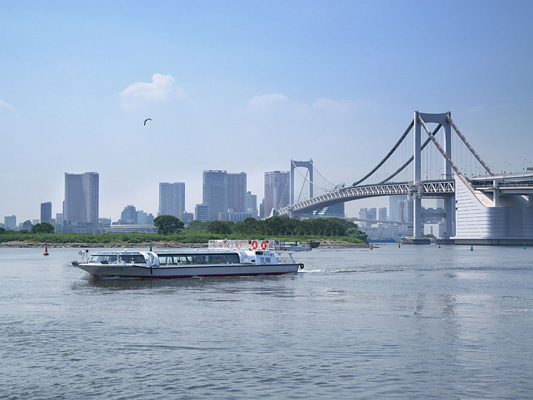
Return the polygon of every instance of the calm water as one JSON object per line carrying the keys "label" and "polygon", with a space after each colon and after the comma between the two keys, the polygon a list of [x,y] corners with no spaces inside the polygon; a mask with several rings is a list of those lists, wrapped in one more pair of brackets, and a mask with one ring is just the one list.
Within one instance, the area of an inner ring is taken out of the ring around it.
{"label": "calm water", "polygon": [[376,249],[314,250],[296,257],[306,264],[304,272],[288,277],[195,278],[180,280],[92,280],[82,271],[69,266],[69,261],[78,258],[78,249],[52,249],[49,258],[42,257],[43,249],[0,249],[0,399],[335,399],[514,399],[533,398],[533,249],[485,247],[452,247],[383,245]]}

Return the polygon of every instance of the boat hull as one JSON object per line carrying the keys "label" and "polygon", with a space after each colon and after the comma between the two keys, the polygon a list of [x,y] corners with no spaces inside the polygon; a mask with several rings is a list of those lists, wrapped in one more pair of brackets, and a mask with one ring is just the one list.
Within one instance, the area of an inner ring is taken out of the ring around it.
{"label": "boat hull", "polygon": [[301,264],[251,265],[240,264],[232,265],[225,265],[170,267],[153,267],[130,265],[107,265],[79,264],[75,266],[87,272],[96,278],[109,277],[138,278],[176,278],[199,277],[254,275],[275,275],[295,273],[304,266]]}

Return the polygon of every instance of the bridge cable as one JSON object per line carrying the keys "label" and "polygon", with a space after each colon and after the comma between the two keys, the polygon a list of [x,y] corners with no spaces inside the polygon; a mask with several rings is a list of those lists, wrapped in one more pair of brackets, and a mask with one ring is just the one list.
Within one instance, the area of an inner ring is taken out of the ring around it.
{"label": "bridge cable", "polygon": [[371,171],[361,179],[351,185],[352,186],[356,186],[367,179],[369,177],[386,162],[395,151],[398,147],[403,141],[413,127],[415,121],[411,121],[411,122],[406,130],[399,140],[380,163]]}
{"label": "bridge cable", "polygon": [[286,180],[280,197],[279,200],[277,207],[276,206],[276,211],[280,208],[286,188],[289,182],[289,180]]}
{"label": "bridge cable", "polygon": [[336,186],[336,184],[330,181],[322,174],[320,172],[317,168],[313,166],[314,171],[316,171],[320,177],[321,177],[328,183],[334,187]]}
{"label": "bridge cable", "polygon": [[469,143],[466,139],[464,135],[462,134],[453,121],[450,115],[448,115],[447,118],[448,121],[452,126],[457,134],[461,139],[470,151],[478,161],[485,169],[491,176],[495,176],[493,172],[490,168],[481,158],[471,145]]}
{"label": "bridge cable", "polygon": [[[413,155],[396,171],[388,177],[382,181],[377,184],[383,184],[387,182],[391,179],[393,178],[406,168],[413,160],[414,159],[414,155]],[[421,151],[428,145],[431,140],[430,136],[422,145],[421,147]],[[435,135],[439,131],[443,124],[439,124],[435,129],[431,135]]]}
{"label": "bridge cable", "polygon": [[[294,169],[304,178],[304,184],[306,180],[308,182],[314,187],[326,191],[324,192],[328,192],[328,189],[320,186],[309,180],[306,175],[305,175],[297,168]],[[308,172],[307,173],[308,175]]]}
{"label": "bridge cable", "polygon": [[[302,184],[302,186],[298,197],[297,202],[299,202],[304,188],[305,186],[305,180]],[[306,180],[309,173],[309,170],[307,170],[305,178]]]}
{"label": "bridge cable", "polygon": [[418,119],[421,124],[424,128],[428,135],[442,155],[454,170],[458,176],[465,178],[461,172],[455,164],[451,159],[446,153],[440,145],[421,117],[419,115]]}
{"label": "bridge cable", "polygon": [[[325,188],[318,185],[311,181],[307,178],[309,172],[308,168],[307,171],[306,176],[304,176],[295,164],[294,160],[291,160],[295,170],[296,170],[304,177],[304,181],[306,181],[310,183],[314,187],[326,191],[324,192],[328,192],[330,190],[327,188]],[[325,181],[333,186],[337,185],[330,181],[322,174],[321,174],[319,170],[313,165],[313,170],[317,172],[319,176],[323,178]]]}

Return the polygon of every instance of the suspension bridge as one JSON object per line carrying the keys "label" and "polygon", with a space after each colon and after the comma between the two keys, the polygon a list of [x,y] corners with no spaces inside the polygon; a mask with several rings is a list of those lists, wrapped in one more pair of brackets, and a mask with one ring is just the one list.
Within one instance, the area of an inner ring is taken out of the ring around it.
{"label": "suspension bridge", "polygon": [[[413,206],[413,235],[415,239],[423,237],[422,213],[422,199],[443,199],[445,214],[445,238],[451,238],[490,244],[526,240],[533,241],[533,171],[528,169],[519,174],[495,173],[470,144],[452,119],[450,112],[435,114],[417,112],[399,139],[381,161],[364,176],[349,185],[332,183],[315,168],[312,161],[291,161],[290,204],[277,209],[277,215],[297,217],[307,215],[333,205],[359,199],[384,196],[407,195]],[[296,198],[295,185],[296,170],[301,174],[302,188]],[[303,175],[298,168],[304,168],[308,171]],[[428,124],[435,124],[432,131]]]}

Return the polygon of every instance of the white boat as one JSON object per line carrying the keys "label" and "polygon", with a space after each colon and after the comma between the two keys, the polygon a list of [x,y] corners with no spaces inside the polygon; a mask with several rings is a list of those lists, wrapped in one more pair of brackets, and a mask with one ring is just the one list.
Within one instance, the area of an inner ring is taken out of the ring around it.
{"label": "white boat", "polygon": [[311,251],[312,249],[309,243],[304,243],[294,242],[292,243],[287,243],[285,244],[285,248],[288,250],[297,252],[302,251]]}
{"label": "white boat", "polygon": [[299,269],[303,269],[304,265],[295,261],[291,252],[281,249],[280,241],[264,241],[248,240],[244,241],[224,240],[210,241],[208,249],[182,249],[159,251],[139,251],[117,250],[102,251],[89,255],[88,251],[81,252],[82,262],[73,261],[72,265],[85,271],[96,278],[109,277],[150,278],[173,278],[240,275],[281,274],[297,273]]}

